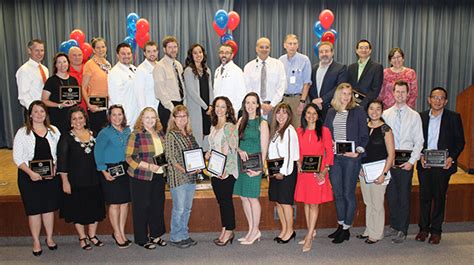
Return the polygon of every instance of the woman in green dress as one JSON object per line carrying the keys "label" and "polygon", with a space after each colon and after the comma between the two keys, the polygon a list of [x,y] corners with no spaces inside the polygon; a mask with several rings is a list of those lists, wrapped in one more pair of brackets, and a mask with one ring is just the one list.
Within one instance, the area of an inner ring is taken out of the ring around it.
{"label": "woman in green dress", "polygon": [[[266,158],[268,148],[269,136],[269,130],[268,123],[260,117],[261,107],[258,95],[253,92],[249,92],[245,97],[242,103],[243,107],[242,115],[237,124],[239,136],[239,146],[238,151],[241,161],[246,161],[251,154],[261,153],[262,160]],[[244,172],[240,171],[239,176],[234,186],[234,194],[239,195],[242,201],[243,209],[249,225],[249,231],[245,237],[238,239],[242,245],[252,245],[256,240],[260,240],[261,234],[259,228],[261,209],[259,198],[260,194],[261,178],[262,171],[247,170]]]}

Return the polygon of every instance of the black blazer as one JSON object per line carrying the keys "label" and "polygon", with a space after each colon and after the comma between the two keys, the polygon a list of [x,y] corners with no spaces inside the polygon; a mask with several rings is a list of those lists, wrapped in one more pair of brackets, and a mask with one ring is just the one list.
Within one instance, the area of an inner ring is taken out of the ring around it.
{"label": "black blazer", "polygon": [[318,95],[316,76],[317,71],[319,64],[313,65],[312,69],[311,78],[312,84],[309,91],[309,96],[310,100],[321,97],[323,100],[323,110],[325,114],[331,106],[330,104],[334,94],[336,87],[340,84],[347,81],[347,69],[346,65],[343,65],[333,61],[329,67],[324,77],[320,91],[320,95]]}
{"label": "black blazer", "polygon": [[359,81],[357,81],[358,71],[359,66],[358,63],[354,63],[348,66],[348,81],[354,89],[366,95],[366,98],[361,102],[361,106],[365,109],[367,108],[368,102],[378,97],[380,92],[383,81],[383,66],[369,59],[360,77]]}
{"label": "black blazer", "polygon": [[[440,129],[438,141],[438,149],[443,150],[447,149],[449,153],[448,155],[453,159],[453,165],[447,170],[447,173],[452,174],[457,171],[457,165],[456,161],[460,154],[464,148],[465,143],[463,127],[461,119],[460,114],[449,110],[448,109],[444,109],[441,119]],[[422,121],[424,141],[424,149],[426,149],[428,144],[428,131],[430,118],[429,115],[429,110],[420,113]],[[420,160],[417,164],[417,170],[419,171],[424,170],[421,165]]]}

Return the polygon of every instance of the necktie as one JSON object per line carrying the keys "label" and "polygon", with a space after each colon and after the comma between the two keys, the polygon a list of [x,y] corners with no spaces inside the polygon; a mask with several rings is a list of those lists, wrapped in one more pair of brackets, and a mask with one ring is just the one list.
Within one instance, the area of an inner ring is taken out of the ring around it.
{"label": "necktie", "polygon": [[262,62],[261,77],[261,100],[264,101],[266,100],[267,93],[266,92],[267,76],[266,65],[265,61]]}
{"label": "necktie", "polygon": [[175,63],[173,61],[173,65],[176,75],[176,76],[178,83],[180,96],[181,100],[184,98],[184,94],[183,87],[180,76],[179,77],[179,73]]}
{"label": "necktie", "polygon": [[223,68],[225,67],[221,67],[221,69],[220,74],[222,78],[223,74],[223,73],[225,69]]}
{"label": "necktie", "polygon": [[396,148],[400,148],[401,129],[402,119],[402,111],[401,109],[397,109],[396,112],[396,120],[394,125],[395,141],[395,146]]}
{"label": "necktie", "polygon": [[39,69],[43,82],[44,83],[46,82],[47,78],[42,66],[40,65],[38,65]]}
{"label": "necktie", "polygon": [[131,67],[129,67],[129,70],[133,73],[135,73],[135,70]]}

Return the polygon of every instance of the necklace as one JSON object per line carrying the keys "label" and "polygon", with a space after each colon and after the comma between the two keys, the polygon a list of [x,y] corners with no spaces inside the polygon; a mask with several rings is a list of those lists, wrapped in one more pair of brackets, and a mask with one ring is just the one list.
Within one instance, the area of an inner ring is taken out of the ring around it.
{"label": "necklace", "polygon": [[127,136],[129,136],[125,134],[125,128],[122,129],[122,131],[120,131],[116,128],[113,126],[111,126],[112,130],[115,134],[119,140],[121,146],[125,146],[127,141]]}
{"label": "necklace", "polygon": [[96,57],[94,57],[92,58],[94,62],[98,65],[100,69],[104,71],[107,75],[109,71],[110,71],[112,67],[110,63],[106,60],[105,63],[102,63],[98,61]]}
{"label": "necklace", "polygon": [[88,154],[90,154],[95,143],[95,139],[92,134],[92,132],[90,132],[90,138],[88,142],[81,142],[79,138],[72,132],[74,131],[69,131],[70,135],[73,137],[76,142],[80,144],[81,148],[83,148],[85,153]]}

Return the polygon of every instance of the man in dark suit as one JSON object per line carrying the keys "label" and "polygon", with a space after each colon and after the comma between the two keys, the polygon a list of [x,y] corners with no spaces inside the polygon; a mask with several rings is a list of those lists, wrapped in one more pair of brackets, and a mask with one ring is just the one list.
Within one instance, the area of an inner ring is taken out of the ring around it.
{"label": "man in dark suit", "polygon": [[310,100],[318,106],[323,111],[323,121],[327,112],[327,111],[331,106],[330,104],[337,86],[342,83],[347,81],[347,67],[334,61],[333,58],[334,53],[333,46],[330,42],[322,42],[318,48],[319,58],[320,62],[314,65],[312,69],[311,78],[312,83],[310,88],[309,95]]}
{"label": "man in dark suit", "polygon": [[420,186],[420,216],[419,225],[420,231],[414,239],[424,242],[430,233],[431,235],[428,241],[431,244],[439,244],[441,239],[442,225],[444,218],[446,194],[450,178],[457,170],[456,160],[462,151],[465,143],[462,122],[459,114],[444,108],[448,102],[446,89],[439,87],[435,87],[431,91],[428,101],[431,108],[421,113],[424,138],[427,139],[424,144],[424,149],[433,150],[447,150],[447,158],[443,167],[428,167],[426,164],[426,157],[422,156],[417,165],[418,175]]}
{"label": "man in dark suit", "polygon": [[[362,93],[365,97],[362,101],[357,102],[366,110],[368,102],[378,97],[383,81],[383,67],[382,65],[371,60],[370,56],[372,50],[371,43],[367,40],[363,39],[358,42],[356,46],[356,53],[359,59],[356,63],[349,65],[348,70],[348,81],[356,92],[358,92]],[[357,93],[354,95],[358,97]]]}

